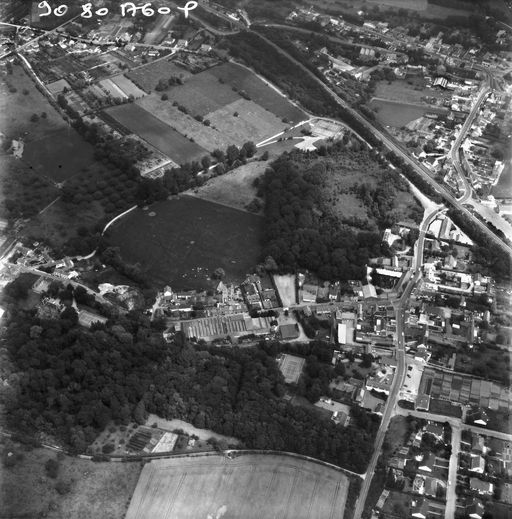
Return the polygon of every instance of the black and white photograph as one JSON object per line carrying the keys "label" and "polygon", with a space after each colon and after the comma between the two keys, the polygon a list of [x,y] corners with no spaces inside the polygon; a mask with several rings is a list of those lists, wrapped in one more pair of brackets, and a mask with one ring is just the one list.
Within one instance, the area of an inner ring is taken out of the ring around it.
{"label": "black and white photograph", "polygon": [[512,519],[512,0],[0,0],[0,519]]}

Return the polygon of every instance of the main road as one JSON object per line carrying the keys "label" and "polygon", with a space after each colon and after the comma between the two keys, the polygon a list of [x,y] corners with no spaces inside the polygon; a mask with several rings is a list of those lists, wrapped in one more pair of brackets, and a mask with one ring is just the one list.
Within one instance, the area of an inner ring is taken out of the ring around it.
{"label": "main road", "polygon": [[377,435],[375,440],[374,451],[367,470],[365,479],[363,481],[354,513],[353,519],[360,519],[363,512],[368,493],[380,454],[385,436],[396,407],[400,390],[403,384],[406,373],[405,340],[405,329],[406,312],[413,289],[421,276],[421,267],[423,262],[424,242],[426,234],[430,225],[440,212],[444,211],[445,207],[437,207],[425,216],[420,227],[420,232],[415,247],[415,252],[411,272],[411,276],[395,308],[396,320],[396,356],[397,366],[392,385],[385,407]]}
{"label": "main road", "polygon": [[488,75],[486,80],[480,91],[474,104],[459,133],[451,148],[450,154],[453,165],[459,177],[461,178],[464,185],[464,192],[461,198],[458,200],[461,205],[471,198],[472,193],[472,189],[460,159],[460,147],[472,125],[483,103],[487,96],[491,91],[490,84],[490,79]]}

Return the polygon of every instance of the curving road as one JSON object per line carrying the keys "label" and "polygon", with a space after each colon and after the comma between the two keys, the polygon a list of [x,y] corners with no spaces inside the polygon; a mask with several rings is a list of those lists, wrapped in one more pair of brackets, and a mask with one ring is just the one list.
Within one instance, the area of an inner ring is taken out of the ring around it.
{"label": "curving road", "polygon": [[459,177],[461,178],[464,185],[464,193],[458,200],[460,204],[464,204],[472,195],[472,189],[460,159],[460,147],[478,114],[479,111],[488,94],[492,91],[490,87],[490,79],[488,75],[485,83],[481,89],[473,106],[460,131],[455,141],[454,142],[450,152],[452,163]]}
{"label": "curving road", "polygon": [[453,195],[443,186],[439,184],[431,177],[430,172],[425,166],[409,155],[407,151],[388,134],[378,129],[342,99],[326,84],[301,63],[291,56],[283,49],[261,34],[255,31],[250,31],[254,34],[270,45],[312,78],[343,108],[348,112],[359,122],[372,132],[375,137],[389,150],[401,157],[404,162],[409,165],[451,205],[455,208],[484,233],[498,246],[512,256],[512,248],[493,232],[482,222],[477,218]]}

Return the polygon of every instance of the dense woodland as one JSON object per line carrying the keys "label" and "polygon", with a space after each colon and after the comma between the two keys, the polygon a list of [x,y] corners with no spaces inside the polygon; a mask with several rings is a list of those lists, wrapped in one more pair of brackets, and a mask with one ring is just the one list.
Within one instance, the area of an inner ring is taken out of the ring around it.
{"label": "dense woodland", "polygon": [[400,189],[407,189],[399,175],[390,170],[385,172],[377,188],[365,183],[364,176],[355,188],[355,195],[362,200],[378,225],[368,228],[368,221],[359,222],[351,219],[351,226],[345,225],[331,210],[322,190],[322,175],[327,163],[336,168],[336,161],[341,159],[344,144],[340,142],[319,151],[327,157],[326,163],[318,162],[308,169],[301,165],[302,153],[296,152],[281,155],[266,172],[259,186],[259,191],[265,200],[265,227],[263,256],[272,256],[282,272],[292,272],[302,267],[317,273],[320,278],[328,280],[360,279],[364,272],[364,267],[370,257],[389,254],[387,248],[381,244],[381,229],[392,225],[399,214],[394,211],[395,196]]}
{"label": "dense woodland", "polygon": [[[133,312],[110,321],[105,325],[94,325],[90,330],[77,326],[74,311],[65,311],[59,320],[40,320],[33,311],[23,310],[11,303],[3,346],[13,367],[9,379],[10,389],[2,392],[10,427],[26,434],[44,432],[55,435],[77,452],[82,451],[111,420],[121,424],[133,420],[143,424],[148,411],[169,419],[180,418],[200,427],[238,438],[249,448],[286,450],[319,458],[355,471],[364,471],[372,451],[373,441],[378,425],[378,418],[358,408],[353,409],[351,426],[344,428],[321,416],[315,409],[293,406],[282,398],[286,388],[275,359],[279,346],[251,348],[193,348],[179,336],[174,343],[168,344],[163,341],[158,325],[151,324],[147,317]],[[324,369],[313,369],[318,363],[314,354],[323,346],[317,344],[309,356],[308,380],[325,375]],[[332,350],[325,344],[326,353]]]}

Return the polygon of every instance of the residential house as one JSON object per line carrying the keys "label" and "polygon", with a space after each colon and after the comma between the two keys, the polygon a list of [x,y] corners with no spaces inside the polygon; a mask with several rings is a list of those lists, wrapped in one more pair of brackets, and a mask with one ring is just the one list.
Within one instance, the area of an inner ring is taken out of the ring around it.
{"label": "residential house", "polygon": [[471,444],[471,450],[473,453],[477,453],[481,454],[486,452],[485,441],[484,437],[480,435],[474,434],[472,435]]}
{"label": "residential house", "polygon": [[435,423],[430,422],[425,428],[424,433],[429,434],[433,436],[439,441],[443,441],[444,439],[444,429],[442,425]]}
{"label": "residential house", "polygon": [[485,411],[481,408],[477,408],[477,409],[471,411],[467,413],[467,419],[468,423],[473,423],[477,425],[479,425],[486,426],[489,420],[487,415]]}
{"label": "residential house", "polygon": [[474,498],[472,502],[466,505],[465,511],[465,515],[471,519],[482,519],[485,509],[485,508],[481,500]]}
{"label": "residential house", "polygon": [[470,489],[476,492],[481,495],[492,495],[494,490],[494,486],[491,482],[481,480],[473,477],[474,478],[470,478]]}
{"label": "residential house", "polygon": [[429,452],[429,454],[424,456],[422,461],[419,464],[418,470],[422,472],[430,473],[433,471],[436,459],[436,457],[434,453],[433,452]]}
{"label": "residential house", "polygon": [[428,502],[426,501],[422,501],[424,502],[420,502],[413,504],[412,509],[411,517],[413,517],[419,519],[427,519],[428,514],[429,510]]}
{"label": "residential house", "polygon": [[413,492],[422,495],[425,493],[425,477],[421,475],[417,474],[413,482],[412,489]]}
{"label": "residential house", "polygon": [[432,477],[427,476],[425,479],[425,486],[424,491],[425,495],[432,497],[437,497],[438,488],[441,482],[437,479]]}
{"label": "residential house", "polygon": [[483,457],[479,455],[471,455],[470,463],[470,467],[469,470],[476,473],[483,474],[485,470],[485,461]]}

